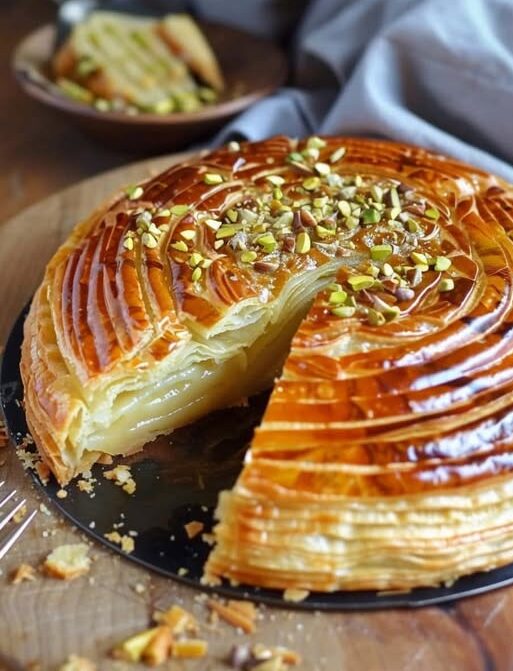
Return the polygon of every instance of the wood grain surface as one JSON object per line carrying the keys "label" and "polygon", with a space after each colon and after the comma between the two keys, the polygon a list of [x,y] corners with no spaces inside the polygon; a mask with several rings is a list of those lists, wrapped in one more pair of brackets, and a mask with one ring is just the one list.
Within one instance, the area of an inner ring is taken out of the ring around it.
{"label": "wood grain surface", "polygon": [[[226,668],[222,661],[232,644],[249,640],[285,645],[300,652],[304,659],[301,669],[310,671],[512,671],[513,667],[513,587],[500,590],[443,608],[331,614],[304,613],[264,608],[254,637],[242,636],[225,624],[209,631],[205,606],[197,601],[198,593],[140,568],[96,545],[90,550],[95,559],[91,574],[68,583],[38,575],[35,581],[12,586],[9,575],[23,561],[38,567],[48,552],[59,544],[81,540],[81,534],[52,509],[48,515],[40,511],[31,529],[0,565],[0,655],[11,659],[10,666],[0,660],[0,668],[39,668],[43,671],[57,668],[71,652],[97,661],[100,671],[121,670],[125,665],[108,659],[106,652],[119,640],[148,626],[152,610],[178,602],[194,612],[203,624],[202,631],[211,644],[208,660],[169,663],[164,669],[211,671]],[[16,315],[39,282],[44,265],[72,225],[115,188],[131,182],[170,162],[166,159],[157,159],[89,180],[22,212],[9,221],[5,220],[29,204],[77,180],[127,162],[129,155],[96,146],[48,111],[23,98],[9,78],[7,61],[10,50],[22,35],[51,17],[51,3],[47,0],[2,0],[0,7],[0,66],[3,85],[0,90],[0,251],[0,343],[5,338]],[[32,487],[11,449],[0,450],[0,477],[18,489],[18,496],[27,497],[29,510],[45,502]],[[145,586],[141,594],[135,590],[136,584]]]}

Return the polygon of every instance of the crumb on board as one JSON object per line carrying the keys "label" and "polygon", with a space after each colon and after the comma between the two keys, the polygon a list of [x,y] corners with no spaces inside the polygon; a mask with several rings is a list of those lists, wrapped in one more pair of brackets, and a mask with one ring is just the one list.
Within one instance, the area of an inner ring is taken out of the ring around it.
{"label": "crumb on board", "polygon": [[67,661],[62,664],[57,671],[96,671],[96,665],[89,659],[72,654],[68,657]]}
{"label": "crumb on board", "polygon": [[211,533],[203,533],[202,536],[202,541],[207,544],[211,546],[215,545],[215,535]]}
{"label": "crumb on board", "polygon": [[119,465],[114,468],[103,472],[103,476],[108,480],[113,481],[116,485],[121,487],[127,494],[132,495],[136,490],[136,484],[134,479],[133,479],[129,465]]}
{"label": "crumb on board", "polygon": [[234,627],[239,628],[246,634],[252,634],[255,630],[255,621],[257,612],[255,606],[250,602],[229,600],[226,604],[216,599],[211,599],[207,601],[207,607],[218,616],[226,622]]}
{"label": "crumb on board", "polygon": [[184,525],[184,528],[189,539],[193,539],[202,532],[204,528],[204,524],[199,521],[194,520],[189,522]]}
{"label": "crumb on board", "polygon": [[12,575],[11,579],[11,583],[15,585],[25,582],[34,581],[36,578],[36,570],[30,565],[26,563],[22,563],[15,570]]}
{"label": "crumb on board", "polygon": [[51,516],[51,512],[47,506],[44,503],[40,503],[39,508],[40,512],[47,516]]}
{"label": "crumb on board", "polygon": [[190,613],[178,605],[174,605],[165,611],[155,611],[153,615],[154,622],[167,625],[171,630],[173,635],[177,635],[187,633],[191,633],[196,634],[199,630],[199,626],[195,617]]}
{"label": "crumb on board", "polygon": [[132,553],[135,548],[135,543],[134,539],[131,535],[127,534],[121,535],[118,531],[114,530],[115,531],[109,532],[104,534],[104,537],[111,542],[115,544],[120,545],[122,551],[128,554]]}
{"label": "crumb on board", "polygon": [[309,597],[310,592],[307,590],[297,589],[293,588],[289,588],[283,591],[283,597],[286,602],[287,601],[296,603],[304,600]]}
{"label": "crumb on board", "polygon": [[63,499],[67,497],[68,495],[68,494],[67,490],[61,488],[57,491],[56,495],[59,499]]}
{"label": "crumb on board", "polygon": [[71,580],[85,574],[90,570],[91,560],[88,555],[89,546],[84,543],[57,546],[48,556],[43,565],[45,572],[49,575],[56,578],[64,580]]}
{"label": "crumb on board", "polygon": [[227,661],[231,668],[241,671],[279,671],[284,671],[290,666],[300,664],[302,660],[300,655],[296,652],[283,647],[270,647],[260,643],[255,644],[252,646],[246,643],[233,646]]}
{"label": "crumb on board", "polygon": [[141,583],[136,583],[133,587],[134,591],[138,594],[142,594],[146,592],[146,586]]}
{"label": "crumb on board", "polygon": [[27,508],[24,504],[12,517],[13,521],[17,524],[21,523],[26,516],[27,512]]}

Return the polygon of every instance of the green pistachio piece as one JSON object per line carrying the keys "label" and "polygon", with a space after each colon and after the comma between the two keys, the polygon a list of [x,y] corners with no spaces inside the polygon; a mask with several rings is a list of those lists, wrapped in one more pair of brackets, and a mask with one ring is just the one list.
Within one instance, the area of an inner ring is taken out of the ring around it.
{"label": "green pistachio piece", "polygon": [[320,181],[319,177],[307,177],[302,183],[303,188],[308,191],[313,191],[320,187]]}
{"label": "green pistachio piece", "polygon": [[337,204],[338,209],[342,215],[342,216],[347,217],[351,216],[351,208],[349,202],[346,200],[340,200]]}
{"label": "green pistachio piece", "polygon": [[199,265],[201,263],[203,259],[202,255],[196,252],[195,252],[193,253],[192,253],[189,259],[189,264],[191,267],[195,267]]}
{"label": "green pistachio piece", "polygon": [[190,229],[185,229],[180,232],[181,237],[182,237],[186,240],[190,241],[194,239],[196,237],[196,233],[195,229],[192,229],[188,228]]}
{"label": "green pistachio piece", "polygon": [[455,286],[454,281],[452,278],[443,278],[439,283],[438,288],[439,292],[447,292],[453,290]]}
{"label": "green pistachio piece", "polygon": [[132,200],[136,200],[140,198],[143,194],[144,192],[141,186],[130,186],[126,188],[125,192],[129,199]]}
{"label": "green pistachio piece", "polygon": [[422,253],[416,252],[412,252],[411,254],[411,258],[413,262],[417,265],[428,265],[428,260],[426,255]]}
{"label": "green pistachio piece", "polygon": [[227,225],[219,228],[216,233],[216,239],[226,239],[224,238],[232,237],[236,233],[238,229],[234,226]]}
{"label": "green pistachio piece", "polygon": [[370,192],[373,199],[375,201],[378,203],[381,203],[383,198],[383,189],[379,186],[375,184],[371,186]]}
{"label": "green pistachio piece", "polygon": [[278,175],[268,175],[266,178],[268,182],[270,182],[273,186],[277,186],[278,187],[284,184],[285,180],[282,176]]}
{"label": "green pistachio piece", "polygon": [[330,155],[330,159],[329,159],[332,164],[336,163],[345,156],[346,152],[347,151],[345,147],[342,146],[337,149]]}
{"label": "green pistachio piece", "polygon": [[435,260],[434,269],[439,272],[445,271],[449,269],[451,267],[452,263],[451,259],[448,258],[443,256],[437,256]]}
{"label": "green pistachio piece", "polygon": [[431,219],[436,220],[438,219],[440,215],[439,211],[435,208],[430,208],[425,210],[425,216]]}
{"label": "green pistachio piece", "polygon": [[338,317],[343,318],[349,318],[355,315],[356,309],[355,307],[347,306],[339,306],[331,308],[331,313]]}
{"label": "green pistachio piece", "polygon": [[185,242],[180,240],[170,245],[173,249],[178,250],[176,251],[187,252],[188,248]]}
{"label": "green pistachio piece", "polygon": [[375,261],[384,261],[392,254],[393,250],[392,246],[388,244],[383,244],[379,245],[375,245],[370,249],[371,259]]}
{"label": "green pistachio piece", "polygon": [[364,224],[374,224],[379,222],[381,217],[380,213],[374,208],[369,208],[363,212],[362,218]]}
{"label": "green pistachio piece", "polygon": [[220,184],[224,181],[222,175],[214,173],[206,173],[204,176],[204,183],[208,185],[216,185]]}
{"label": "green pistachio piece", "polygon": [[341,289],[340,290],[336,290],[331,292],[328,299],[330,304],[344,304],[347,298],[347,292]]}
{"label": "green pistachio piece", "polygon": [[314,168],[318,174],[322,176],[326,176],[330,174],[331,170],[330,166],[326,163],[321,162],[317,162],[316,164],[315,162]]}
{"label": "green pistachio piece", "polygon": [[370,325],[375,326],[379,326],[383,325],[386,321],[385,316],[380,312],[370,307],[367,314],[368,321]]}
{"label": "green pistachio piece", "polygon": [[353,290],[358,291],[372,287],[374,285],[375,281],[374,277],[367,275],[356,275],[350,276],[347,280]]}
{"label": "green pistachio piece", "polygon": [[206,219],[205,220],[205,225],[209,227],[212,230],[217,231],[221,227],[222,223],[220,220],[212,219],[213,218],[208,218]]}
{"label": "green pistachio piece", "polygon": [[170,209],[170,213],[177,216],[181,216],[185,214],[189,211],[189,206],[185,204],[179,204],[172,206]]}
{"label": "green pistachio piece", "polygon": [[202,275],[202,271],[200,267],[196,267],[193,271],[191,277],[193,282],[195,282],[199,281]]}
{"label": "green pistachio piece", "polygon": [[311,247],[311,241],[310,237],[306,231],[302,231],[297,235],[296,246],[296,252],[300,254],[305,254],[309,252]]}
{"label": "green pistachio piece", "polygon": [[317,136],[311,136],[307,141],[307,148],[312,149],[310,148],[320,149],[324,148],[326,145],[326,141],[323,139]]}
{"label": "green pistachio piece", "polygon": [[248,251],[244,251],[241,255],[240,258],[243,263],[251,263],[256,260],[258,256],[256,252],[251,250],[246,250]]}

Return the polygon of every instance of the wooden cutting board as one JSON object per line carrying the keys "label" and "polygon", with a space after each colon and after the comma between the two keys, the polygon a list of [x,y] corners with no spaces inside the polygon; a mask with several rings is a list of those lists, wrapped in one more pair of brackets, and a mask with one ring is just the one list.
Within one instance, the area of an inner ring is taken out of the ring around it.
{"label": "wooden cutting board", "polygon": [[[60,516],[31,484],[10,447],[0,450],[0,478],[17,488],[19,497],[27,497],[29,510],[47,502],[48,510],[43,507],[29,531],[0,565],[0,653],[26,667],[29,663],[39,663],[42,671],[55,668],[73,653],[94,659],[102,671],[125,668],[107,657],[108,650],[123,638],[149,626],[152,610],[178,603],[196,614],[203,626],[202,634],[210,643],[208,659],[170,663],[166,668],[210,671],[227,668],[222,662],[233,644],[249,641],[288,646],[302,654],[304,671],[504,671],[513,669],[513,586],[441,608],[326,614],[262,608],[256,634],[248,638],[221,623],[214,629],[208,628],[208,614],[196,591],[146,571],[94,544],[90,550],[95,560],[89,575],[68,583],[38,575],[35,581],[12,586],[9,575],[23,561],[38,567],[46,555],[59,544],[80,541],[82,535]],[[120,186],[131,184],[182,158],[184,154],[134,164],[80,183],[28,209],[0,227],[0,342],[4,342],[15,318],[40,281],[45,264],[72,226]]]}

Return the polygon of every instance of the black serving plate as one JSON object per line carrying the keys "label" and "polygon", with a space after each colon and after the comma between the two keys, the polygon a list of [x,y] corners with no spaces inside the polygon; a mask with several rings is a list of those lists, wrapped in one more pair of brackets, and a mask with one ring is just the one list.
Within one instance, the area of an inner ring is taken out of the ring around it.
{"label": "black serving plate", "polygon": [[[104,535],[122,522],[119,533],[137,532],[134,551],[124,557],[156,572],[205,591],[200,579],[210,547],[199,535],[190,541],[183,526],[190,521],[203,521],[205,532],[210,532],[213,524],[213,513],[219,492],[232,486],[238,473],[254,427],[260,421],[267,399],[265,394],[251,400],[248,407],[233,408],[213,413],[195,424],[176,431],[168,438],[162,438],[148,446],[144,451],[128,460],[137,486],[136,492],[130,496],[102,476],[102,471],[113,467],[96,465],[92,472],[97,481],[94,487],[94,497],[79,491],[75,484],[69,485],[67,498],[59,499],[56,494],[60,486],[53,480],[44,488],[35,473],[30,471],[35,481],[44,493],[62,513],[87,534],[116,552],[123,554],[118,546],[107,541]],[[227,597],[249,599],[287,608],[316,609],[327,611],[421,606],[438,604],[467,596],[475,595],[513,583],[513,564],[487,573],[481,572],[458,580],[450,587],[416,589],[406,593],[380,593],[373,591],[334,592],[329,594],[313,593],[304,601],[292,604],[284,601],[280,591],[225,584],[212,590]],[[22,386],[18,367],[26,308],[16,321],[7,343],[1,369],[1,402],[9,432],[15,443],[19,445],[28,431],[22,404]]]}

